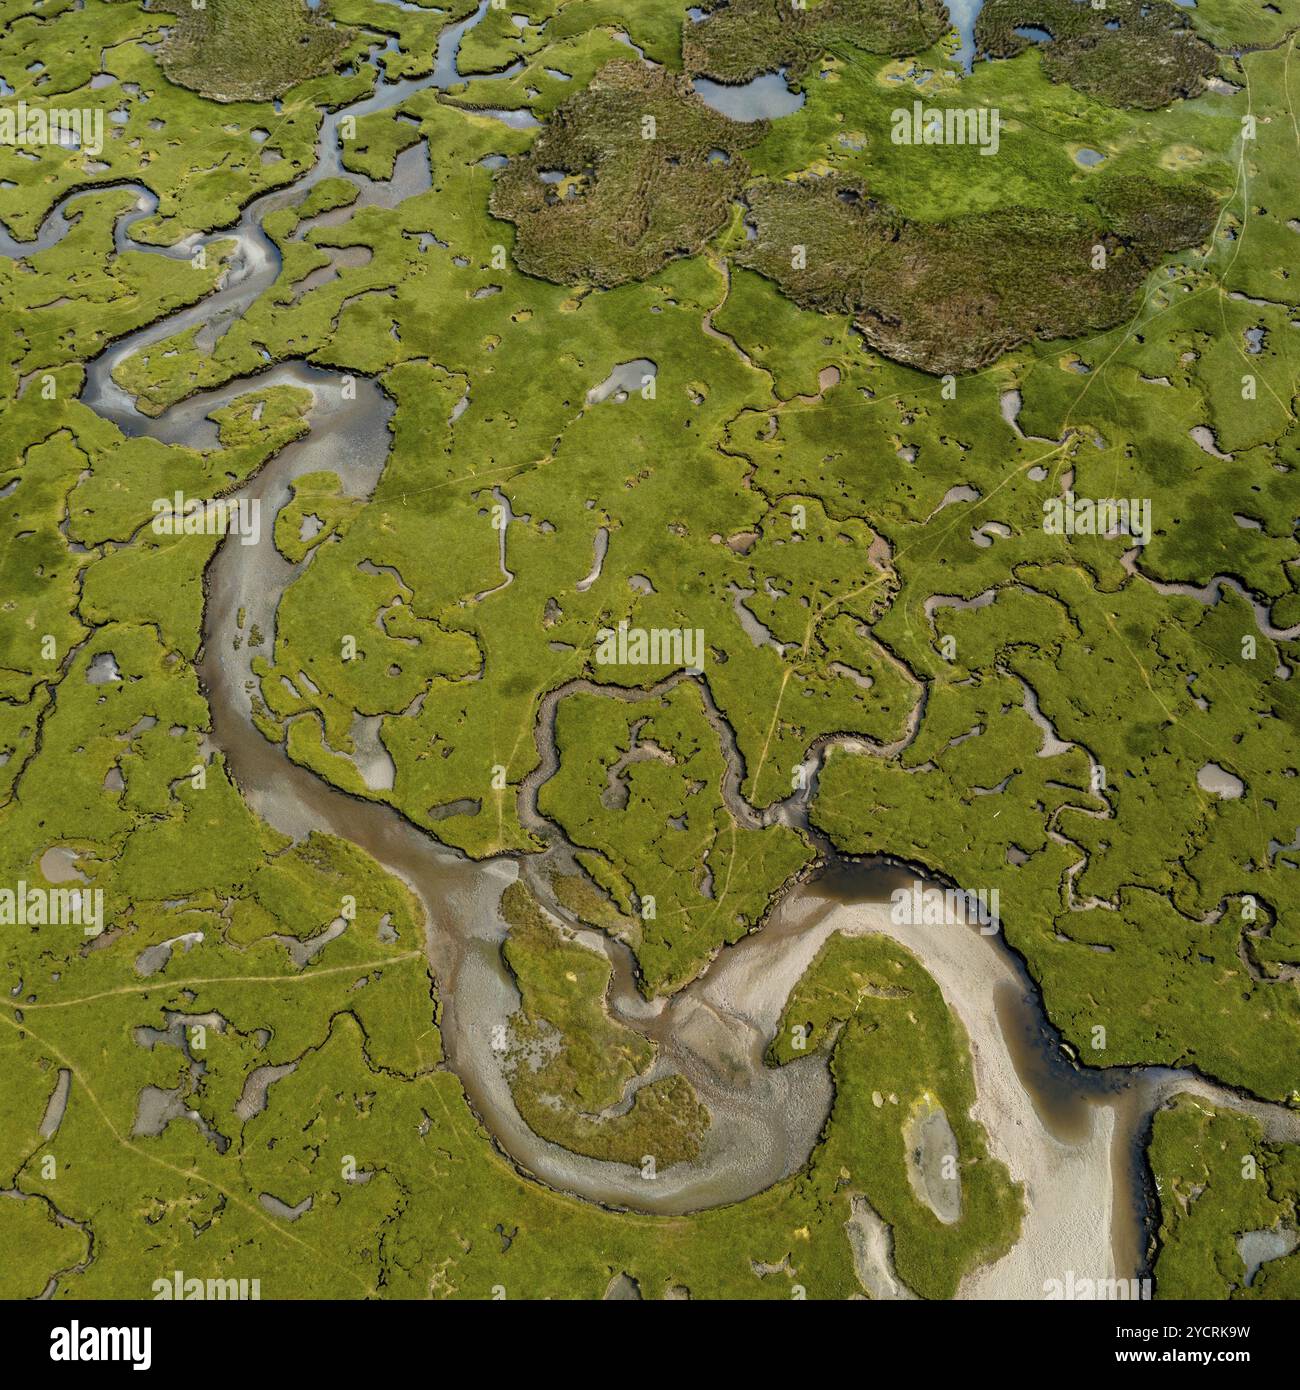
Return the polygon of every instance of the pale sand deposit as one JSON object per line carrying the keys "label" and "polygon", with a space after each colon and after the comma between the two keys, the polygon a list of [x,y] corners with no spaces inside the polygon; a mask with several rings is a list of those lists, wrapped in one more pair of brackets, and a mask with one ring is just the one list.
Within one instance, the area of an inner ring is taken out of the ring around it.
{"label": "pale sand deposit", "polygon": [[701,983],[700,994],[725,1012],[742,1014],[771,1037],[790,991],[831,934],[886,934],[910,950],[931,975],[969,1039],[977,1097],[972,1116],[985,1128],[991,1151],[1024,1187],[1026,1206],[1020,1238],[1008,1255],[964,1279],[959,1297],[1043,1299],[1045,1280],[1063,1280],[1070,1269],[1078,1280],[1116,1277],[1111,1243],[1113,1184],[1110,1147],[1116,1118],[1110,1105],[1095,1104],[1087,1137],[1075,1144],[1062,1143],[1048,1131],[1018,1075],[994,1009],[994,992],[1001,983],[1021,989],[1024,983],[997,944],[966,924],[896,925],[885,904],[827,905],[812,885],[801,897],[797,930],[788,934],[775,922],[745,943],[746,949],[725,953]]}

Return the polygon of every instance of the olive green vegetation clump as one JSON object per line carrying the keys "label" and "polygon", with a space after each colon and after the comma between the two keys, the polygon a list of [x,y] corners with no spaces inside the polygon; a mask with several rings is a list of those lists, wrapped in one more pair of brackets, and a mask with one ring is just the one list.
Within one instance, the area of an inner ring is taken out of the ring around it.
{"label": "olive green vegetation clump", "polygon": [[[492,213],[517,224],[516,262],[526,271],[561,284],[587,283],[608,287],[650,275],[673,257],[695,254],[724,223],[749,170],[738,152],[757,143],[766,132],[766,123],[738,124],[711,110],[694,93],[687,79],[637,63],[617,62],[606,66],[586,89],[560,108],[525,157],[514,161],[497,179],[491,198]],[[568,176],[561,182],[544,182],[542,175],[554,172]]]}
{"label": "olive green vegetation clump", "polygon": [[1216,201],[1201,189],[1166,186],[1135,177],[1113,180],[1090,202],[1094,215],[1012,207],[935,223],[913,221],[868,197],[862,185],[842,178],[761,183],[748,189],[749,212],[758,236],[738,249],[738,261],[770,277],[800,306],[851,314],[873,348],[896,360],[935,373],[977,370],[1020,343],[1074,336],[1118,323],[1129,310],[1134,293],[1163,255],[1203,240],[1213,225]]}
{"label": "olive green vegetation clump", "polygon": [[941,0],[827,0],[800,10],[787,0],[720,0],[698,24],[687,24],[683,34],[683,62],[686,70],[730,83],[741,83],[761,73],[783,68],[795,81],[809,71],[826,53],[848,45],[867,52],[897,57],[920,52],[935,43],[950,27],[949,13]]}
{"label": "olive green vegetation clump", "polygon": [[[1160,1201],[1159,1251],[1153,1272],[1159,1297],[1190,1299],[1295,1299],[1300,1296],[1300,1253],[1283,1254],[1300,1226],[1300,1145],[1266,1142],[1259,1121],[1182,1095],[1167,1109],[1156,1113],[1148,1153]],[[1266,1232],[1281,1239],[1260,1241],[1249,1234]],[[1249,1266],[1244,1257],[1254,1243],[1259,1249]]]}
{"label": "olive green vegetation clump", "polygon": [[743,825],[734,815],[723,794],[725,765],[698,686],[684,682],[662,695],[631,702],[580,691],[560,704],[555,727],[561,767],[539,792],[539,809],[563,828],[568,839],[588,855],[588,861],[626,913],[638,905],[643,914],[636,954],[649,993],[674,990],[688,983],[719,948],[758,926],[784,885],[801,872],[813,856],[809,842],[795,829],[782,825]]}
{"label": "olive green vegetation clump", "polygon": [[645,1156],[654,1156],[659,1171],[696,1156],[709,1122],[708,1111],[697,1101],[691,1084],[681,1075],[665,1076],[635,1089],[628,1109],[622,1105],[630,1083],[649,1068],[655,1057],[655,1044],[610,1017],[603,1003],[612,970],[606,957],[565,934],[522,883],[514,883],[502,895],[502,911],[511,928],[502,952],[519,986],[522,1005],[510,1021],[511,1048],[508,1060],[511,1092],[522,1117],[535,1133],[572,1151],[596,1158],[640,1166]]}
{"label": "olive green vegetation clump", "polygon": [[208,0],[202,9],[194,9],[184,0],[178,0],[176,29],[161,49],[160,62],[169,80],[219,101],[269,100],[305,80],[329,71],[352,38],[352,29],[331,26],[324,11],[309,11],[304,0]]}
{"label": "olive green vegetation clump", "polygon": [[1108,105],[1155,110],[1179,98],[1196,94],[1218,67],[1216,51],[1196,34],[1187,12],[1164,0],[1111,0],[1103,10],[1071,0],[988,0],[977,19],[975,33],[978,51],[994,58],[1009,58],[1033,46],[1036,40],[1014,32],[1029,25],[1048,31],[1053,40],[1042,45],[1043,70],[1052,82],[1066,83]]}

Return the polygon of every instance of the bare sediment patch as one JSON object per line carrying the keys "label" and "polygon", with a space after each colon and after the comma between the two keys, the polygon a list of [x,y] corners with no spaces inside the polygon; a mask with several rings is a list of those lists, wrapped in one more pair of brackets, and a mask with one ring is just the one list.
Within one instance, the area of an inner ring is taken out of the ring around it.
{"label": "bare sediment patch", "polygon": [[843,1225],[852,1250],[855,1272],[860,1283],[873,1300],[913,1300],[916,1296],[898,1277],[894,1269],[892,1228],[877,1214],[864,1197],[856,1195],[851,1199],[849,1219]]}
{"label": "bare sediment patch", "polygon": [[622,1272],[613,1278],[602,1297],[606,1301],[640,1301],[642,1296],[638,1283],[627,1272]]}
{"label": "bare sediment patch", "polygon": [[1207,762],[1197,773],[1197,784],[1204,791],[1222,800],[1240,799],[1245,792],[1245,784],[1240,778],[1215,762]]}
{"label": "bare sediment patch", "polygon": [[162,971],[170,961],[175,947],[180,946],[185,953],[204,940],[203,932],[197,931],[182,934],[151,946],[140,952],[135,961],[134,967],[137,974],[146,977]]}
{"label": "bare sediment patch", "polygon": [[1200,425],[1192,428],[1189,432],[1191,438],[1204,452],[1221,461],[1233,461],[1235,455],[1221,451],[1218,445],[1217,434],[1208,426]]}
{"label": "bare sediment patch", "polygon": [[264,1210],[289,1222],[296,1221],[313,1207],[313,1198],[309,1195],[293,1206],[273,1194],[264,1192],[259,1195],[259,1201]]}
{"label": "bare sediment patch", "polygon": [[255,1068],[247,1077],[240,1096],[234,1107],[235,1113],[241,1121],[248,1121],[265,1109],[270,1085],[297,1070],[297,1061],[278,1065],[266,1065]]}
{"label": "bare sediment patch", "polygon": [[587,392],[586,401],[587,405],[596,405],[612,399],[617,403],[624,402],[633,391],[639,393],[656,377],[658,369],[654,361],[644,358],[636,358],[615,366],[607,377]]}
{"label": "bare sediment patch", "polygon": [[1236,1247],[1245,1267],[1245,1285],[1250,1288],[1263,1264],[1290,1255],[1300,1244],[1300,1233],[1283,1228],[1275,1230],[1260,1230],[1244,1232],[1236,1237]]}
{"label": "bare sediment patch", "polygon": [[49,1139],[56,1133],[63,1119],[71,1088],[72,1075],[69,1069],[60,1069],[43,1118],[39,1130],[42,1138]]}
{"label": "bare sediment patch", "polygon": [[908,1179],[914,1193],[945,1226],[955,1224],[962,1215],[962,1195],[957,1140],[944,1109],[926,1093],[904,1125]]}
{"label": "bare sediment patch", "polygon": [[78,869],[79,852],[69,846],[52,846],[43,853],[39,862],[40,872],[49,883],[56,885],[72,882],[87,883],[87,876]]}

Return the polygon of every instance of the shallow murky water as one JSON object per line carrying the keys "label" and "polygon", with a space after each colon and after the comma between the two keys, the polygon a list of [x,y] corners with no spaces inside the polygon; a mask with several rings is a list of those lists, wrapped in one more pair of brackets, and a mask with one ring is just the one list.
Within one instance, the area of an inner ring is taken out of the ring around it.
{"label": "shallow murky water", "polygon": [[693,87],[705,104],[733,120],[744,122],[779,118],[798,110],[806,100],[805,94],[788,87],[783,69],[775,73],[762,74],[742,84],[723,84],[702,77],[694,80]]}

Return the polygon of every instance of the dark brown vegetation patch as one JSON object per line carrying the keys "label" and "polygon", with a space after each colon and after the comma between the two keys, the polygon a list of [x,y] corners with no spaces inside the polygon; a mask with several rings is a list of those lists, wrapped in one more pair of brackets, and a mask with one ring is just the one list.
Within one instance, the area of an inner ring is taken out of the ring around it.
{"label": "dark brown vegetation patch", "polygon": [[650,275],[673,257],[696,253],[724,223],[749,171],[739,152],[763,138],[766,122],[736,123],[708,108],[693,92],[689,79],[633,61],[605,66],[588,87],[558,109],[525,157],[512,162],[497,178],[491,198],[492,213],[517,225],[515,261],[527,272],[558,283],[612,286]]}
{"label": "dark brown vegetation patch", "polygon": [[1117,178],[1100,187],[1084,214],[1015,207],[938,222],[916,222],[869,198],[862,186],[847,180],[819,179],[756,184],[747,191],[751,220],[758,236],[738,251],[737,260],[771,278],[800,306],[851,314],[871,346],[889,357],[933,373],[964,372],[986,366],[1010,348],[1032,339],[1053,340],[1111,327],[1131,311],[1134,292],[1163,256],[1204,239],[1213,225],[1217,205],[1211,195],[1196,187],[1176,187],[1135,178]]}
{"label": "dark brown vegetation patch", "polygon": [[1158,109],[1177,99],[1197,94],[1219,64],[1214,49],[1197,35],[1186,11],[1164,0],[1109,0],[1104,10],[1076,0],[988,0],[975,23],[977,50],[994,58],[1012,57],[1036,43],[1016,30],[1031,27],[1047,31],[1052,41],[1042,43],[1042,69],[1051,81],[1069,85],[1111,106]]}
{"label": "dark brown vegetation patch", "polygon": [[849,47],[876,54],[902,56],[921,52],[933,44],[951,28],[948,12],[941,0],[824,0],[799,10],[789,0],[720,0],[700,22],[686,25],[683,36],[683,61],[686,71],[729,83],[742,83],[759,74],[784,67],[790,79],[798,80],[819,61],[823,54]]}

